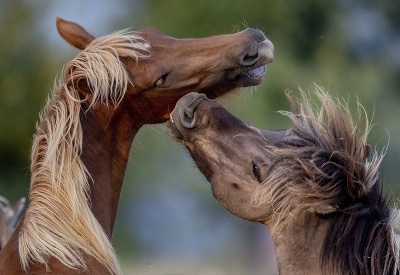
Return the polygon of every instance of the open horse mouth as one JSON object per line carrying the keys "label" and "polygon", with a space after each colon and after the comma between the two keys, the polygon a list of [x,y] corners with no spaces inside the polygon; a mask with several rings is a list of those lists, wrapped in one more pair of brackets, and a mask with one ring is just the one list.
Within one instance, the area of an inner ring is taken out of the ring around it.
{"label": "open horse mouth", "polygon": [[209,99],[214,99],[228,92],[233,89],[243,87],[256,86],[262,83],[267,72],[267,64],[273,62],[274,58],[274,47],[271,41],[264,37],[263,42],[255,42],[254,44],[255,54],[247,51],[244,57],[240,57],[237,64],[238,66],[227,70],[226,72],[225,79],[215,85],[208,87],[196,92],[204,93]]}
{"label": "open horse mouth", "polygon": [[246,71],[245,70],[242,74],[253,79],[258,79],[262,78],[265,74],[267,70],[267,67],[265,66],[259,66],[259,67]]}
{"label": "open horse mouth", "polygon": [[262,65],[255,68],[246,70],[239,74],[238,77],[244,80],[244,82],[248,83],[252,83],[254,85],[260,84],[262,80],[267,71],[267,67],[266,65]]}
{"label": "open horse mouth", "polygon": [[267,64],[272,62],[274,59],[274,47],[271,41],[264,36],[263,35],[264,40],[260,42],[254,41],[250,48],[245,51],[243,55],[239,57],[238,63],[242,66],[235,70],[234,75],[234,79],[241,81],[241,86],[251,86],[258,85],[262,82],[263,78],[267,71]]}

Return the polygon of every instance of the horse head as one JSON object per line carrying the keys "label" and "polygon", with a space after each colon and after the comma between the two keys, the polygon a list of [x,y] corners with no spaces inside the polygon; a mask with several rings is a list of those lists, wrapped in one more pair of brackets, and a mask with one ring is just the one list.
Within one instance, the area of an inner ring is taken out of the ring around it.
{"label": "horse head", "polygon": [[[252,86],[260,84],[266,71],[266,64],[273,61],[273,45],[260,30],[247,29],[235,34],[225,35],[218,35],[205,38],[191,39],[179,39],[168,36],[152,28],[146,28],[138,31],[125,38],[131,40],[132,46],[126,45],[126,41],[118,41],[125,44],[124,46],[116,50],[119,58],[128,72],[129,78],[129,83],[126,88],[127,98],[134,101],[140,100],[144,110],[152,110],[152,114],[147,114],[148,119],[147,123],[153,123],[166,121],[177,100],[189,91],[205,93],[209,98],[214,98],[222,95],[238,87]],[[68,43],[83,51],[100,42],[78,24],[57,18],[57,28],[60,34]],[[95,85],[85,78],[80,78],[75,85],[83,90],[90,90]],[[134,51],[129,51],[129,47],[134,47]],[[130,105],[135,105],[132,101]]]}
{"label": "horse head", "polygon": [[[371,153],[371,148],[366,142],[370,127],[363,108],[359,103],[357,119],[353,119],[348,104],[337,102],[320,88],[316,86],[316,95],[322,105],[318,109],[303,91],[299,100],[288,94],[292,108],[292,112],[280,112],[293,120],[294,128],[268,131],[259,129],[235,117],[215,101],[207,99],[204,95],[193,93],[187,95],[179,100],[168,123],[172,136],[185,145],[199,169],[210,183],[214,196],[228,211],[244,219],[264,223],[270,231],[276,247],[278,263],[282,274],[390,274],[399,273],[398,258],[398,220],[381,191],[378,171],[383,155],[376,152]],[[321,265],[315,265],[315,261],[319,261]],[[359,125],[364,120],[366,125]]]}

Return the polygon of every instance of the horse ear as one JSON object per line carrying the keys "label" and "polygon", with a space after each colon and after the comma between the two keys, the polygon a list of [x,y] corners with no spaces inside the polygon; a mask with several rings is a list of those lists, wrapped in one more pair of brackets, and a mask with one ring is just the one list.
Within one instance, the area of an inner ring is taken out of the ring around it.
{"label": "horse ear", "polygon": [[3,211],[5,215],[7,227],[10,229],[8,230],[13,230],[16,226],[19,220],[22,215],[22,213],[25,208],[26,203],[26,199],[23,197],[15,203],[4,208]]}
{"label": "horse ear", "polygon": [[326,215],[331,214],[337,211],[338,209],[338,207],[333,205],[319,205],[311,208],[311,212],[313,212],[320,215]]}
{"label": "horse ear", "polygon": [[89,43],[90,44],[95,38],[95,37],[88,33],[84,28],[77,24],[69,21],[67,21],[61,18],[57,17],[56,22],[57,29],[59,33],[63,38],[64,40],[74,47],[81,50],[85,49]]}

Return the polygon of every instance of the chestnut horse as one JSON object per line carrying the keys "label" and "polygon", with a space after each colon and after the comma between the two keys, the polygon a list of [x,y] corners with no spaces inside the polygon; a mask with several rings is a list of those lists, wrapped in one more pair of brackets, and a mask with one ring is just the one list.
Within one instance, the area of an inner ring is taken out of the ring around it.
{"label": "chestnut horse", "polygon": [[4,197],[0,196],[0,250],[2,249],[8,240],[15,228],[23,212],[26,203],[26,199],[24,198],[19,199],[16,203],[10,204]]}
{"label": "chestnut horse", "polygon": [[[360,103],[357,118],[353,122],[348,105],[332,99],[325,91],[317,87],[316,94],[322,106],[318,108],[304,92],[298,101],[288,94],[293,112],[281,112],[294,122],[294,129],[271,131],[260,130],[236,118],[214,101],[206,99],[204,95],[190,93],[179,100],[171,116],[173,122],[168,123],[174,138],[185,144],[198,167],[209,181],[215,198],[230,212],[242,218],[263,223],[270,231],[276,249],[277,261],[280,274],[349,274],[356,275],[399,274],[400,218],[399,211],[390,208],[386,199],[381,193],[378,171],[383,154],[375,153],[370,156],[371,147],[366,143],[370,126]],[[366,121],[362,128],[361,121]]]}
{"label": "chestnut horse", "polygon": [[143,125],[166,121],[177,100],[190,91],[202,92],[213,98],[220,96],[236,88],[260,84],[266,71],[265,65],[273,60],[273,45],[260,30],[248,29],[235,34],[196,39],[178,39],[167,36],[153,29],[144,29],[135,33],[120,31],[96,39],[79,25],[57,18],[57,28],[61,36],[69,43],[81,51],[74,59],[65,66],[63,74],[40,116],[33,142],[31,154],[31,183],[29,195],[30,203],[16,230],[0,253],[0,274],[46,274],[50,271],[54,274],[121,274],[120,266],[110,241],[129,153],[135,135]]}

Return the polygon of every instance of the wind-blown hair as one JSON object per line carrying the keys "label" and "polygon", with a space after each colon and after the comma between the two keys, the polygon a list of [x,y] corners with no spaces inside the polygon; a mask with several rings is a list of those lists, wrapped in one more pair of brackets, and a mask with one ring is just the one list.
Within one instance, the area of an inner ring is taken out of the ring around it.
{"label": "wind-blown hair", "polygon": [[116,256],[110,241],[91,211],[88,196],[90,176],[80,157],[82,146],[83,135],[80,118],[81,104],[89,99],[84,93],[80,93],[77,87],[84,81],[92,94],[90,98],[89,106],[99,103],[108,104],[110,100],[117,105],[123,98],[130,81],[128,73],[118,57],[130,57],[136,60],[149,57],[149,44],[137,35],[126,31],[120,31],[95,39],[74,59],[65,66],[63,76],[43,110],[36,128],[31,154],[31,184],[29,197],[30,203],[23,221],[19,238],[19,250],[20,260],[23,268],[27,273],[30,262],[37,262],[46,265],[49,258],[54,257],[69,268],[76,269],[86,269],[86,264],[82,255],[86,254],[103,264],[110,274],[120,274],[121,270]]}
{"label": "wind-blown hair", "polygon": [[348,103],[333,99],[320,87],[316,86],[315,93],[321,106],[319,108],[302,90],[300,99],[293,98],[291,93],[287,93],[292,108],[291,112],[281,112],[293,121],[295,138],[287,140],[276,146],[270,146],[269,149],[276,160],[270,169],[267,178],[254,197],[254,203],[266,204],[274,210],[269,222],[274,225],[270,230],[279,232],[293,228],[292,217],[314,213],[329,223],[320,258],[322,270],[336,274],[399,274],[399,245],[395,240],[400,238],[394,231],[392,224],[394,217],[386,199],[381,193],[378,170],[383,157],[382,153],[374,153],[370,156],[370,147],[367,143],[367,137],[371,127],[364,109],[359,102],[355,119],[353,119]]}

